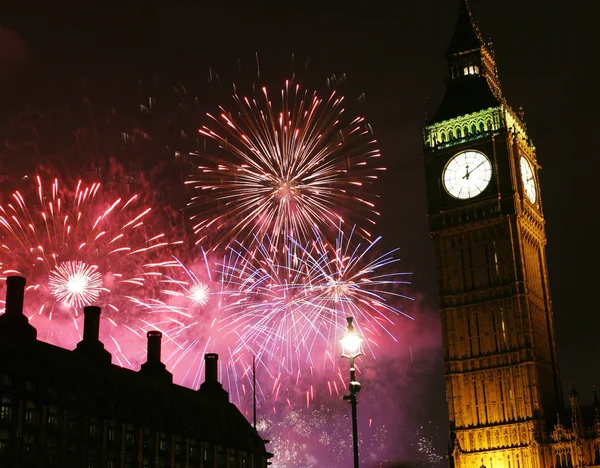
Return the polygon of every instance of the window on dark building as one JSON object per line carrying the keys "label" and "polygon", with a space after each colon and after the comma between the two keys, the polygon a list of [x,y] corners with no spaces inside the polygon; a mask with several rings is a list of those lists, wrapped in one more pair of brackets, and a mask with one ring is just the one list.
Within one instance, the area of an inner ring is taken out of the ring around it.
{"label": "window on dark building", "polygon": [[27,392],[32,393],[35,391],[35,387],[34,382],[30,380],[26,380],[25,384],[25,388]]}
{"label": "window on dark building", "polygon": [[23,437],[23,447],[22,445],[23,460],[28,461],[32,461],[36,459],[36,454],[35,437],[30,434],[25,434]]}
{"label": "window on dark building", "polygon": [[127,432],[126,433],[126,444],[129,449],[131,449],[135,444],[136,439],[135,434],[135,429],[133,424],[129,423],[126,427]]}
{"label": "window on dark building", "polygon": [[53,399],[57,397],[58,396],[58,392],[56,387],[53,385],[49,385],[47,388],[47,392],[49,397]]}
{"label": "window on dark building", "polygon": [[144,429],[143,438],[143,449],[152,452],[154,451],[155,443],[155,436],[156,436],[155,432],[147,428]]}
{"label": "window on dark building", "polygon": [[239,464],[239,452],[235,450],[231,449],[230,448],[229,455],[229,466],[232,467],[237,467]]}
{"label": "window on dark building", "polygon": [[112,443],[111,444],[116,442],[116,420],[112,419],[108,421],[107,432],[107,439],[108,443]]}
{"label": "window on dark building", "polygon": [[176,457],[180,458],[183,454],[183,447],[180,436],[177,436],[175,439],[174,452],[175,457]]}
{"label": "window on dark building", "polygon": [[190,460],[194,461],[197,460],[199,455],[197,443],[196,439],[190,439],[189,452],[189,456]]}
{"label": "window on dark building", "polygon": [[94,410],[95,413],[98,408],[99,404],[98,405],[98,400],[97,398],[92,396],[88,396],[88,403],[90,407]]}
{"label": "window on dark building", "polygon": [[47,421],[47,425],[50,429],[54,429],[55,430],[60,429],[60,417],[59,410],[58,408],[54,406],[50,406],[48,409]]}
{"label": "window on dark building", "polygon": [[211,466],[214,461],[214,447],[210,444],[206,443],[208,444],[204,444],[204,453],[203,458],[206,466]]}
{"label": "window on dark building", "polygon": [[109,452],[108,459],[113,461],[115,468],[121,468],[121,459],[122,455],[121,448],[120,446],[118,450],[109,450]]}
{"label": "window on dark building", "polygon": [[0,460],[3,460],[9,457],[9,445],[8,441],[2,440],[0,440]]}
{"label": "window on dark building", "polygon": [[77,435],[79,432],[79,416],[78,414],[74,412],[70,412],[68,416],[68,422],[69,432],[73,435]]}
{"label": "window on dark building", "polygon": [[[10,432],[7,430],[0,430],[0,461],[9,457],[10,445]],[[2,463],[0,466],[4,466]]]}
{"label": "window on dark building", "polygon": [[161,432],[160,435],[159,448],[160,454],[164,454],[168,453],[169,449],[169,446],[167,434],[165,432]]}
{"label": "window on dark building", "polygon": [[34,402],[28,401],[26,404],[24,421],[26,425],[37,425],[39,421],[39,415],[38,411]]}
{"label": "window on dark building", "polygon": [[61,462],[61,452],[59,448],[60,441],[59,440],[51,438],[46,439],[46,449],[44,455],[43,467],[55,467],[62,466]]}
{"label": "window on dark building", "polygon": [[0,401],[0,421],[4,421],[8,422],[12,421],[13,408],[13,404],[11,398],[3,396]]}
{"label": "window on dark building", "polygon": [[12,388],[13,382],[13,380],[11,376],[6,374],[2,374],[1,379],[0,381],[3,387],[8,388]]}
{"label": "window on dark building", "polygon": [[226,453],[226,448],[221,445],[217,445],[217,467],[220,468],[226,468],[227,464]]}

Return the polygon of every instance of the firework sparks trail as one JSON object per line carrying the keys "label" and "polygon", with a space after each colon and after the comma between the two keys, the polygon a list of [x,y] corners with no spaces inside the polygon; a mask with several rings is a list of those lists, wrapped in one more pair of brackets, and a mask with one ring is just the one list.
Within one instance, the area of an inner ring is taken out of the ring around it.
{"label": "firework sparks trail", "polygon": [[164,344],[166,358],[165,363],[171,367],[181,381],[195,388],[201,383],[201,376],[204,361],[200,357],[207,352],[214,352],[218,335],[213,333],[215,320],[212,316],[219,311],[221,300],[219,291],[222,286],[214,275],[211,263],[205,251],[201,250],[202,260],[189,267],[175,256],[171,260],[157,263],[145,263],[145,276],[155,276],[158,293],[155,297],[145,298],[130,297],[137,310],[135,314],[139,321],[137,334],[141,336],[148,330],[159,329],[167,340]]}
{"label": "firework sparks trail", "polygon": [[50,320],[54,317],[68,318],[77,326],[76,318],[82,307],[93,303],[104,306],[106,316],[115,327],[126,295],[146,294],[144,286],[148,287],[148,280],[141,267],[156,252],[169,244],[164,234],[154,232],[150,207],[142,206],[137,195],[116,198],[102,191],[100,183],[86,184],[80,180],[72,191],[60,184],[58,179],[47,182],[37,175],[26,189],[13,192],[5,204],[0,205],[0,255],[3,266],[1,277],[16,273],[28,279],[28,296],[37,308],[37,315],[44,316]]}
{"label": "firework sparks trail", "polygon": [[[353,205],[351,213],[361,217],[357,221],[373,224],[377,214],[372,196],[367,189],[377,178],[377,172],[386,169],[379,166],[380,153],[363,117],[357,117],[344,124],[344,98],[333,91],[327,99],[300,89],[299,85],[286,81],[277,104],[273,103],[265,87],[257,97],[232,96],[237,107],[234,114],[222,108],[219,116],[208,115],[218,128],[202,127],[198,133],[217,142],[220,148],[216,154],[197,154],[203,159],[194,180],[187,181],[199,192],[188,207],[202,213],[192,215],[198,245],[206,241],[211,228],[219,237],[213,248],[221,244],[230,245],[236,240],[243,243],[254,234],[260,236],[269,235],[274,243],[284,245],[290,235],[303,240],[311,237],[313,226],[336,228],[343,219],[342,206]],[[359,228],[362,236],[371,237],[367,229]]]}

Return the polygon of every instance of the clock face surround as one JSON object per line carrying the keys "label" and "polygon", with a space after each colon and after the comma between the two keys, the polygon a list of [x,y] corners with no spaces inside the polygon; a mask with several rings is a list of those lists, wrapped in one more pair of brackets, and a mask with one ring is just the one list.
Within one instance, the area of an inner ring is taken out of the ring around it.
{"label": "clock face surround", "polygon": [[484,153],[474,150],[467,150],[454,155],[448,162],[443,170],[442,179],[443,185],[448,194],[457,199],[469,199],[481,194],[489,184],[491,180],[492,172],[492,166],[490,160]]}
{"label": "clock face surround", "polygon": [[529,201],[533,204],[535,204],[537,197],[537,192],[535,179],[533,171],[531,165],[527,159],[523,156],[521,156],[520,161],[521,177],[523,185],[523,189],[526,196]]}

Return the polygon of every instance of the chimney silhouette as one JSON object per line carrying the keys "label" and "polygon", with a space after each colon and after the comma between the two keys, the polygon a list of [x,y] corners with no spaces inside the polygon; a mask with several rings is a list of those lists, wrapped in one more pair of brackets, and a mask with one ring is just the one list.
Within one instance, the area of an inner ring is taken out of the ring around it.
{"label": "chimney silhouette", "polygon": [[105,349],[103,343],[99,339],[99,335],[100,317],[101,311],[100,307],[94,306],[86,306],[84,309],[84,322],[83,339],[77,345],[75,351],[76,352],[83,354],[100,362],[110,364],[112,357],[110,353]]}
{"label": "chimney silhouette", "polygon": [[5,313],[0,316],[0,333],[3,339],[25,343],[35,341],[37,336],[37,331],[29,322],[27,318],[23,313],[24,293],[26,281],[25,277],[15,276],[9,276],[6,280],[7,287],[6,296]]}
{"label": "chimney silhouette", "polygon": [[218,354],[214,353],[208,353],[204,355],[205,363],[205,380],[198,391],[202,394],[210,398],[223,402],[229,402],[228,392],[223,389],[221,384],[217,378],[218,358]]}
{"label": "chimney silhouette", "polygon": [[218,382],[217,376],[218,358],[218,354],[214,353],[210,353],[204,355],[205,361],[205,382]]}
{"label": "chimney silhouette", "polygon": [[172,374],[167,370],[165,365],[161,361],[161,345],[162,333],[159,331],[149,331],[147,334],[147,360],[141,367],[140,372],[161,382],[166,383],[172,383]]}

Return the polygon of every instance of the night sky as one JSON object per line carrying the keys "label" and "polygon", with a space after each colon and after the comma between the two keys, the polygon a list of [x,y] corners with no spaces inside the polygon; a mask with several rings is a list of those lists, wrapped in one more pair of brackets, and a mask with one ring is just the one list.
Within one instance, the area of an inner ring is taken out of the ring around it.
{"label": "night sky", "polygon": [[[237,62],[252,64],[257,52],[264,77],[273,69],[282,76],[289,72],[292,53],[298,69],[309,59],[308,75],[317,81],[345,73],[353,94],[365,93],[364,116],[371,122],[388,168],[380,186],[382,218],[377,228],[389,248],[399,246],[404,269],[413,271],[413,291],[423,309],[435,311],[437,304],[432,245],[428,235],[423,164],[421,155],[421,130],[427,110],[433,114],[443,95],[444,53],[454,32],[459,0],[396,1],[393,8],[370,7],[368,2],[311,7],[298,2],[294,8],[281,1],[278,7],[218,6],[159,6],[157,1],[134,7],[84,9],[83,2],[54,9],[50,5],[19,2],[18,6],[0,8],[0,94],[5,110],[25,97],[37,82],[81,74],[103,76],[140,70],[153,71],[179,79],[205,81],[209,67],[218,70],[234,67]],[[547,253],[563,387],[574,380],[584,403],[592,401],[592,385],[600,383],[599,354],[600,310],[594,298],[599,279],[600,251],[597,236],[599,226],[596,201],[597,177],[600,166],[593,115],[600,105],[594,69],[600,46],[590,17],[583,12],[539,2],[471,0],[471,7],[484,36],[493,39],[503,92],[514,109],[523,106],[530,136],[536,144],[548,240]],[[435,397],[442,421],[445,416],[443,379],[432,379],[439,387]]]}

